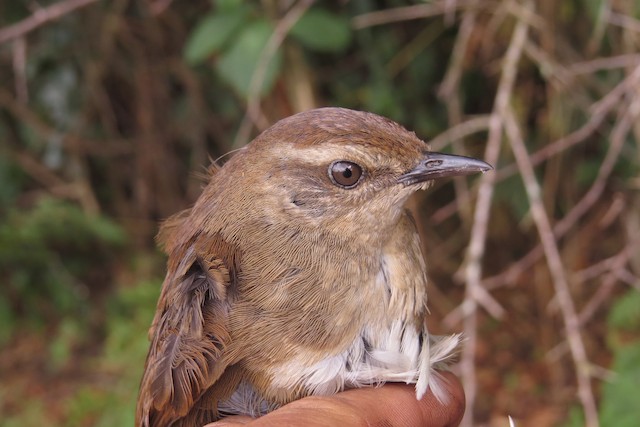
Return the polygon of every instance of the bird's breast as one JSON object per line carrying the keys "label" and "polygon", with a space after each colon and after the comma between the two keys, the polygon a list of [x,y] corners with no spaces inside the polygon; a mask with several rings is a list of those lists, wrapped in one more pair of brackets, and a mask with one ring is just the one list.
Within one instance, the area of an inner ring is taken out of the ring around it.
{"label": "bird's breast", "polygon": [[230,314],[229,321],[234,359],[240,360],[260,383],[256,386],[267,399],[286,400],[287,393],[299,393],[294,398],[309,394],[331,394],[348,387],[369,384],[393,378],[413,378],[422,343],[426,296],[426,275],[418,238],[410,219],[403,217],[394,233],[376,247],[355,248],[333,241],[290,232],[285,243],[275,246],[253,240],[255,246],[244,249],[243,269],[239,277],[238,295]]}
{"label": "bird's breast", "polygon": [[426,277],[418,240],[409,232],[408,237],[403,234],[389,240],[376,257],[375,267],[369,274],[366,282],[355,283],[351,297],[356,304],[345,304],[345,310],[332,314],[341,327],[334,330],[339,336],[338,330],[348,324],[354,326],[346,337],[342,334],[340,345],[325,349],[300,347],[293,357],[271,368],[272,387],[279,389],[304,389],[306,394],[328,395],[347,388],[388,381],[415,381],[420,361],[420,356],[428,339],[424,318],[426,311]]}

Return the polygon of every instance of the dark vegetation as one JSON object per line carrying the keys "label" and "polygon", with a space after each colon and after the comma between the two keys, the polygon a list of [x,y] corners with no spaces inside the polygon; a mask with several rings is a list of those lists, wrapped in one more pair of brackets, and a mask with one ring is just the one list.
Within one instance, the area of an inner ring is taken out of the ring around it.
{"label": "dark vegetation", "polygon": [[0,2],[0,426],[97,426],[132,425],[136,393],[147,346],[146,336],[162,279],[164,261],[153,241],[160,220],[190,205],[200,193],[201,176],[212,159],[244,144],[276,119],[322,104],[368,110],[393,118],[432,142],[435,149],[477,156],[496,164],[496,173],[440,184],[411,204],[420,220],[432,282],[430,301],[433,330],[466,332],[467,345],[456,368],[468,391],[467,425],[504,426],[508,414],[521,426],[640,426],[637,392],[640,381],[640,5],[636,1],[458,0],[424,2],[384,1],[318,2],[300,1],[42,0]]}

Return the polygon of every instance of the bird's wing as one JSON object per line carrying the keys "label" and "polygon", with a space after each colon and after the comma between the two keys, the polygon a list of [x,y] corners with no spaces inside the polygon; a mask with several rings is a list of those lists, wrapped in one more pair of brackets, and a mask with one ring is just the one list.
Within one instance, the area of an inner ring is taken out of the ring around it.
{"label": "bird's wing", "polygon": [[210,415],[193,413],[203,407],[198,401],[220,377],[229,363],[223,356],[228,340],[227,319],[232,297],[228,294],[234,289],[236,266],[238,262],[237,252],[218,235],[199,236],[169,250],[168,272],[165,279],[156,314],[150,332],[151,343],[141,384],[137,407],[136,424],[143,427],[164,426],[188,415],[190,419],[215,417],[215,409],[208,405]]}

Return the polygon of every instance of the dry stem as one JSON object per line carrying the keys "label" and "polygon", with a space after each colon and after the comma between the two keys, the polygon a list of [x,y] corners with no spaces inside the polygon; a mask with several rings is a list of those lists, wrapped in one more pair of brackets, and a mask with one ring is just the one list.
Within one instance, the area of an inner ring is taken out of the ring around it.
{"label": "dry stem", "polygon": [[98,1],[99,0],[65,0],[51,5],[47,7],[38,9],[31,15],[23,20],[17,23],[0,30],[0,44],[21,37],[48,22],[59,18],[77,9]]}
{"label": "dry stem", "polygon": [[[476,297],[481,287],[482,265],[488,225],[490,208],[496,177],[492,172],[482,176],[480,183],[471,232],[471,238],[467,251],[467,257],[465,269],[466,294],[464,303],[469,311],[465,313],[464,330],[467,341],[462,353],[461,368],[462,377],[468,404],[473,407],[476,395],[475,360],[477,328]],[[489,139],[484,158],[488,163],[497,164],[502,139],[503,119],[512,93],[517,71],[517,65],[520,59],[528,31],[528,25],[524,20],[519,20],[514,31],[503,63],[501,76],[489,125]],[[473,421],[472,411],[467,411],[462,426],[473,426]],[[526,2],[527,9],[532,7],[531,2]]]}
{"label": "dry stem", "polygon": [[282,19],[280,19],[277,25],[262,51],[251,79],[247,99],[247,110],[243,118],[234,142],[233,147],[237,148],[242,146],[249,142],[252,125],[256,125],[260,131],[267,128],[269,124],[261,109],[260,104],[261,98],[260,94],[269,64],[291,29],[295,24],[316,0],[300,0],[293,6],[289,10]]}
{"label": "dry stem", "polygon": [[574,303],[569,290],[569,286],[565,272],[549,219],[540,196],[541,190],[536,178],[535,173],[513,112],[508,108],[505,117],[505,128],[523,180],[529,201],[533,218],[537,228],[551,275],[556,297],[559,303],[566,329],[569,347],[575,363],[578,386],[578,394],[585,412],[586,427],[595,427],[599,425],[597,409],[590,382],[589,365],[585,347],[580,334],[580,326]]}

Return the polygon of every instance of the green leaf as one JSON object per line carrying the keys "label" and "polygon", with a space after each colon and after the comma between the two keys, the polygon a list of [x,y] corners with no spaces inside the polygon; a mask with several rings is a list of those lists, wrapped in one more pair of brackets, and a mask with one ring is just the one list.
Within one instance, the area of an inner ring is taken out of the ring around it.
{"label": "green leaf", "polygon": [[212,0],[212,4],[214,4],[217,9],[221,11],[229,11],[229,10],[237,8],[241,6],[244,0]]}
{"label": "green leaf", "polygon": [[637,403],[637,392],[640,381],[640,341],[620,349],[615,353],[615,357],[613,365],[613,370],[616,374],[614,378],[604,384],[600,412],[601,425],[606,426],[631,427],[640,425],[640,407]]}
{"label": "green leaf", "polygon": [[200,63],[212,54],[218,52],[223,47],[242,24],[247,14],[247,10],[244,6],[222,12],[213,12],[204,17],[196,26],[186,43],[184,51],[185,60],[192,65]]}
{"label": "green leaf", "polygon": [[608,319],[609,326],[629,331],[640,330],[640,292],[636,290],[631,290],[616,301],[610,312]]}
{"label": "green leaf", "polygon": [[324,52],[338,52],[343,50],[348,46],[351,39],[351,31],[348,19],[346,17],[332,14],[322,9],[311,9],[304,14],[291,30],[290,34],[297,39],[306,47],[312,50]]}
{"label": "green leaf", "polygon": [[[273,31],[273,27],[269,22],[262,20],[246,26],[230,47],[220,58],[216,65],[219,75],[238,92],[245,97],[248,95],[251,79],[256,70],[260,56],[267,42]],[[260,93],[265,94],[269,92],[279,72],[282,62],[282,51],[277,51],[270,61],[265,72],[262,87]]]}
{"label": "green leaf", "polygon": [[516,175],[513,175],[502,182],[499,186],[500,190],[496,192],[496,199],[510,207],[513,214],[517,220],[517,222],[521,222],[529,212],[530,208],[529,203],[524,185],[520,177]]}

